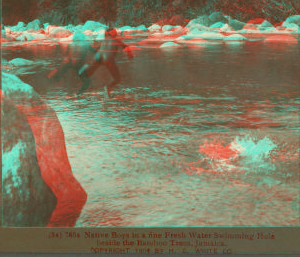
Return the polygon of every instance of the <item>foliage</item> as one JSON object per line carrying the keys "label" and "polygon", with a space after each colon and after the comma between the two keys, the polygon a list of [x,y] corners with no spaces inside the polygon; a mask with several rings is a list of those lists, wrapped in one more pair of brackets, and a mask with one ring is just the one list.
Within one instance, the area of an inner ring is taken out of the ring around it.
{"label": "foliage", "polygon": [[99,21],[107,23],[113,23],[118,26],[130,25],[133,26],[143,24],[147,26],[156,22],[161,22],[174,16],[180,14],[186,19],[193,19],[201,15],[209,15],[215,11],[219,11],[236,19],[245,22],[257,18],[263,18],[267,19],[272,23],[281,22],[291,15],[300,14],[300,0],[199,0],[100,0],[66,0],[62,1],[46,0],[3,0],[2,5],[2,19],[4,24],[16,25],[19,20],[27,23],[37,18],[43,23],[47,22],[56,25],[81,24],[89,20]]}

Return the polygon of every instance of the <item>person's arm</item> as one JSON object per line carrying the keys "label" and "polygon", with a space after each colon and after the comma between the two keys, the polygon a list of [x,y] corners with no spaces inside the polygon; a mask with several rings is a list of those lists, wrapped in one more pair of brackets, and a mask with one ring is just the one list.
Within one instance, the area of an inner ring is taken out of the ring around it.
{"label": "person's arm", "polygon": [[133,55],[128,45],[125,44],[121,41],[117,39],[115,39],[121,48],[123,48],[123,51],[126,47],[127,48],[126,52],[129,59],[132,59],[133,57]]}

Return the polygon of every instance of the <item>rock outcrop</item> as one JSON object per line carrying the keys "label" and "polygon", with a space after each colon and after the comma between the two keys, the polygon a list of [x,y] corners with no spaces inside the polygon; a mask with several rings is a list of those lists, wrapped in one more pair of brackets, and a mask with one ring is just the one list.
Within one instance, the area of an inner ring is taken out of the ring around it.
{"label": "rock outcrop", "polygon": [[[27,120],[11,124],[10,129],[18,131],[22,135],[23,128],[22,125],[27,123],[27,127],[30,126],[34,138],[33,142],[34,146],[29,146],[37,152],[34,154],[38,164],[41,176],[56,197],[57,201],[56,206],[53,206],[53,200],[49,201],[45,200],[50,193],[45,195],[45,188],[40,189],[41,192],[35,190],[32,196],[30,185],[39,186],[32,183],[36,180],[31,179],[29,185],[23,184],[22,179],[18,183],[25,189],[20,192],[23,194],[29,192],[29,197],[41,199],[36,206],[51,205],[45,214],[40,214],[49,217],[49,212],[55,207],[47,226],[62,226],[67,227],[74,226],[79,215],[86,201],[87,196],[86,193],[74,176],[68,159],[62,127],[53,109],[49,107],[29,85],[22,82],[19,78],[14,75],[2,73],[2,89],[5,97],[15,105],[19,112],[24,114]],[[7,180],[4,185],[8,188],[16,182],[11,180]],[[24,167],[19,171],[25,174],[21,176],[28,176],[25,162]],[[11,219],[17,221],[18,211],[12,215]],[[12,148],[13,141],[6,141],[7,146]],[[46,218],[45,217],[40,225],[45,226]],[[27,204],[23,207],[29,209],[32,207]],[[40,216],[38,207],[35,216]],[[17,149],[24,149],[22,143]],[[6,159],[6,165],[10,165],[9,159]],[[34,158],[26,158],[33,163]],[[5,115],[7,110],[3,109]],[[18,194],[18,190],[13,192]],[[35,177],[34,173],[31,177]],[[32,170],[29,165],[29,170]]]}
{"label": "rock outcrop", "polygon": [[[1,118],[2,126],[1,130],[2,136],[2,191],[3,221],[2,225],[5,227],[45,227],[48,223],[57,204],[57,200],[50,188],[43,180],[37,157],[35,146],[35,140],[30,126],[25,115],[19,111],[13,102],[2,92],[1,95]],[[4,79],[3,85],[7,81]]]}

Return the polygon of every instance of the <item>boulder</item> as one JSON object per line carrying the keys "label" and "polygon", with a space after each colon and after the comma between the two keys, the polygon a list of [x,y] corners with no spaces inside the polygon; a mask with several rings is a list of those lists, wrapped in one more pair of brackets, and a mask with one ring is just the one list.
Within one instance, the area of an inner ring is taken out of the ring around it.
{"label": "boulder", "polygon": [[26,31],[26,26],[24,22],[17,22],[19,23],[15,26],[8,28],[12,31],[16,31],[14,32],[21,31]]}
{"label": "boulder", "polygon": [[172,28],[172,31],[175,33],[183,33],[184,32],[184,28],[181,26],[176,26]]}
{"label": "boulder", "polygon": [[189,46],[199,45],[203,45],[207,43],[207,41],[205,39],[201,38],[195,38],[191,39],[184,41],[183,40],[179,41],[179,42],[187,44]]}
{"label": "boulder", "polygon": [[101,22],[90,21],[86,21],[86,22],[83,27],[83,30],[87,30],[96,31],[103,30],[101,29],[107,28],[107,26],[103,24],[99,23]]}
{"label": "boulder", "polygon": [[7,227],[46,227],[57,204],[57,200],[54,194],[50,188],[45,182],[42,177],[41,170],[38,162],[34,136],[26,116],[16,106],[6,95],[6,88],[13,88],[15,84],[11,84],[7,77],[6,73],[2,72],[1,110],[1,117],[2,125],[1,129],[2,143],[2,206],[3,210],[2,221],[2,226]]}
{"label": "boulder", "polygon": [[234,30],[230,25],[226,24],[224,26],[220,28],[220,32],[234,32]]}
{"label": "boulder", "polygon": [[247,24],[252,24],[257,25],[261,24],[265,21],[267,21],[265,19],[261,18],[255,18],[257,19],[253,19],[247,22]]}
{"label": "boulder", "polygon": [[261,23],[262,24],[257,25],[257,29],[258,28],[262,30],[269,28],[272,28],[273,26],[269,21],[265,20]]}
{"label": "boulder", "polygon": [[162,30],[163,32],[168,31],[173,31],[171,30],[175,27],[171,25],[164,25],[162,28]]}
{"label": "boulder", "polygon": [[251,23],[247,23],[243,28],[243,30],[259,30],[257,26]]}
{"label": "boulder", "polygon": [[206,32],[201,34],[197,37],[199,38],[206,39],[215,39],[217,40],[224,39],[224,37],[221,33],[213,32]]}
{"label": "boulder", "polygon": [[201,16],[197,17],[199,18],[193,19],[188,23],[186,27],[190,28],[191,27],[195,24],[201,25],[207,27],[209,27],[211,24],[212,26],[212,24],[208,16],[206,15]]}
{"label": "boulder", "polygon": [[148,31],[152,32],[156,32],[161,31],[161,26],[157,24],[152,24],[148,29]]}
{"label": "boulder", "polygon": [[229,19],[228,24],[230,26],[235,30],[241,30],[246,24],[237,20],[233,19]]}
{"label": "boulder", "polygon": [[145,32],[146,30],[147,32],[147,27],[146,29],[145,25],[141,25],[137,27],[137,30],[140,30]]}
{"label": "boulder", "polygon": [[24,41],[41,40],[46,40],[47,38],[47,36],[43,34],[35,33],[31,33],[25,32],[23,33],[16,38],[17,41]]}
{"label": "boulder", "polygon": [[209,27],[214,28],[218,28],[216,29],[221,28],[225,25],[223,22],[222,22],[219,22],[215,23]]}
{"label": "boulder", "polygon": [[97,31],[97,33],[95,37],[95,41],[96,40],[100,41],[105,39],[105,35],[106,31],[104,28],[103,30]]}
{"label": "boulder", "polygon": [[45,29],[45,33],[49,35],[50,37],[57,38],[64,38],[68,37],[73,34],[68,30],[58,26],[50,25]]}
{"label": "boulder", "polygon": [[[38,198],[39,204],[32,205],[27,203],[24,208],[31,209],[33,207],[36,215],[39,219],[44,215],[49,217],[49,210],[55,208],[49,221],[47,226],[60,226],[69,227],[74,226],[86,201],[87,196],[84,190],[74,176],[71,169],[67,154],[64,137],[64,133],[60,123],[53,109],[47,105],[33,89],[32,87],[22,81],[13,74],[2,73],[2,89],[5,95],[17,108],[20,112],[24,114],[33,134],[34,139],[33,142],[36,154],[35,154],[42,178],[55,195],[57,202],[56,207],[48,195],[45,195],[45,188],[40,193],[36,191],[32,193],[28,190],[11,191],[15,194],[22,193],[22,197]],[[8,125],[10,130],[18,130],[23,131],[23,122],[17,122],[17,124]],[[29,189],[32,187],[43,185],[41,182],[37,183],[33,180],[34,173],[29,182]],[[10,179],[6,181],[8,194],[10,193],[11,185],[15,185],[15,181]],[[7,158],[15,157],[16,163],[18,163],[19,158],[16,154]],[[27,158],[23,157],[29,162],[34,158]],[[44,226],[47,220],[45,217],[44,222],[41,226]],[[15,207],[9,202],[9,208]],[[19,149],[25,146],[20,144]],[[32,171],[32,167],[28,166],[29,170]],[[34,154],[33,150],[28,153]],[[21,185],[19,180],[17,185]],[[48,196],[49,201],[45,200]],[[24,140],[22,135],[20,139]],[[16,137],[12,137],[14,141]],[[42,213],[38,213],[40,209]]]}
{"label": "boulder", "polygon": [[180,47],[180,45],[173,42],[167,42],[163,43],[160,47],[161,48],[169,48]]}
{"label": "boulder", "polygon": [[232,34],[232,35],[224,37],[224,40],[227,41],[243,41],[248,39],[243,36],[239,34]]}
{"label": "boulder", "polygon": [[290,43],[295,44],[293,43],[297,44],[298,42],[299,41],[295,38],[291,36],[285,35],[275,35],[277,36],[272,36],[265,39],[264,42],[267,43]]}
{"label": "boulder", "polygon": [[270,28],[267,28],[261,32],[265,33],[263,34],[275,34],[279,32],[276,28],[272,27],[268,27]]}
{"label": "boulder", "polygon": [[207,27],[203,25],[195,23],[189,24],[189,27],[186,28],[188,28],[190,32],[196,29],[200,31],[213,32],[218,32],[218,29],[210,27]]}
{"label": "boulder", "polygon": [[291,23],[298,24],[296,25],[300,26],[300,15],[295,15],[288,17],[286,20],[286,22]]}
{"label": "boulder", "polygon": [[28,29],[26,30],[31,30],[31,29],[35,31],[36,31],[42,28],[42,26],[41,22],[37,19],[33,21],[28,23],[26,28]]}
{"label": "boulder", "polygon": [[211,24],[214,24],[219,22],[223,23],[227,23],[227,20],[222,13],[218,12],[213,12],[209,17]]}
{"label": "boulder", "polygon": [[291,33],[299,33],[300,31],[300,29],[298,25],[294,23],[290,23],[285,21],[281,26],[283,28],[287,31]]}
{"label": "boulder", "polygon": [[45,31],[47,28],[50,24],[48,23],[44,23],[43,26]]}
{"label": "boulder", "polygon": [[15,58],[8,62],[9,64],[14,66],[17,67],[22,66],[26,66],[34,64],[34,61],[28,60],[21,58]]}

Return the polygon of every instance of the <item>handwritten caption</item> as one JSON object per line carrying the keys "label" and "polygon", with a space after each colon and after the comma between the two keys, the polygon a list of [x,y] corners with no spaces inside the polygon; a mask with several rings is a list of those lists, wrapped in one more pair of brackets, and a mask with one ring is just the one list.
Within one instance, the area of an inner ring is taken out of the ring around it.
{"label": "handwritten caption", "polygon": [[85,240],[85,245],[87,244],[90,252],[97,254],[98,253],[104,253],[125,254],[129,253],[150,254],[174,253],[191,254],[233,254],[234,252],[230,244],[230,240],[247,240],[251,241],[260,240],[272,240],[276,238],[274,232],[229,232],[185,232],[175,233],[167,231],[158,233],[156,232],[139,233],[133,232],[100,232],[82,231],[78,232],[74,231],[60,232],[49,231],[47,235],[47,239]]}

